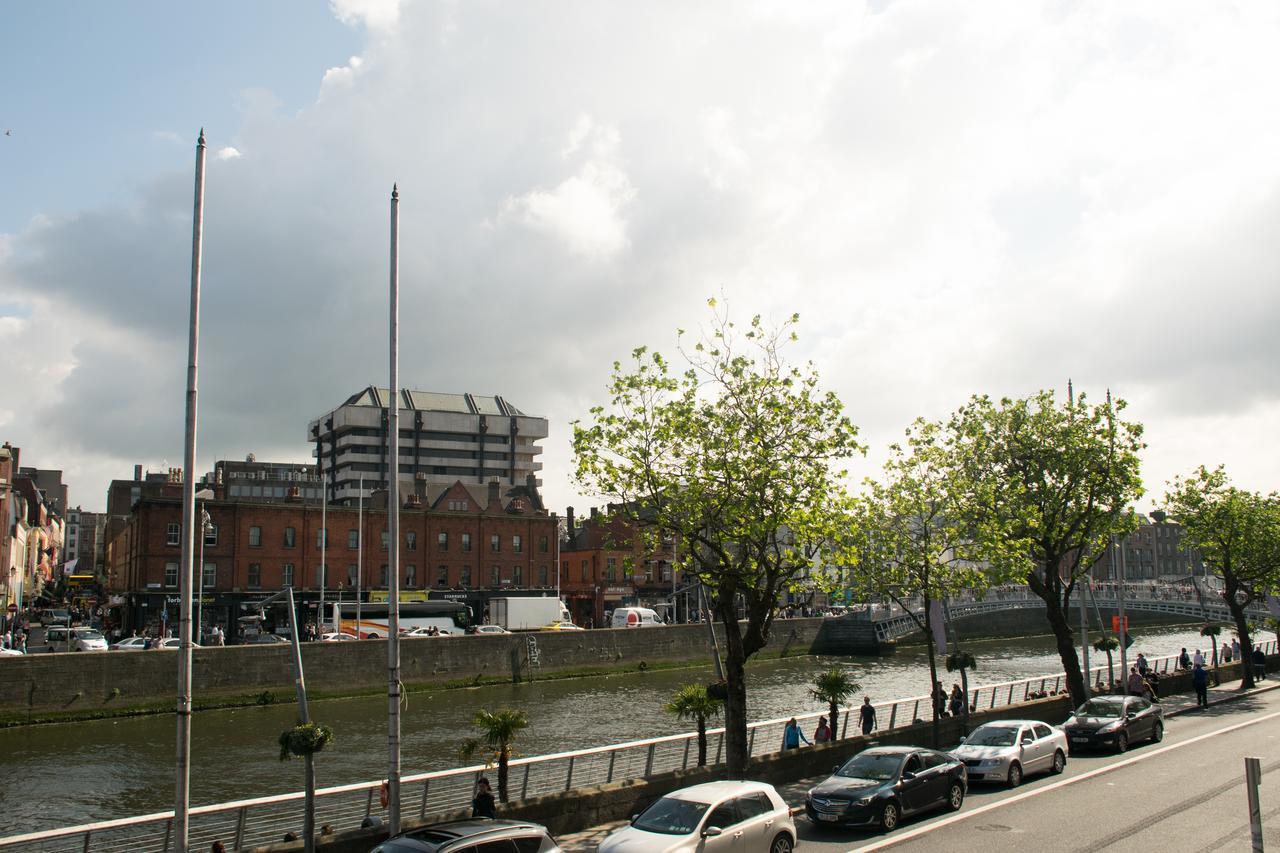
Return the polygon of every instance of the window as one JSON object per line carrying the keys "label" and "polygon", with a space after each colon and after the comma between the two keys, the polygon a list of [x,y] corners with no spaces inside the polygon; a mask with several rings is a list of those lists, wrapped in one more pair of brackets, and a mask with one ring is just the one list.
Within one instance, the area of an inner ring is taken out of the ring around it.
{"label": "window", "polygon": [[465,588],[470,587],[472,582],[472,575],[470,566],[465,566],[461,568],[460,577],[460,585]]}
{"label": "window", "polygon": [[216,563],[210,562],[203,563],[203,571],[202,584],[205,589],[213,589],[216,585]]}
{"label": "window", "polygon": [[348,531],[348,544],[347,546],[348,550],[356,550],[359,546],[359,531],[353,529]]}
{"label": "window", "polygon": [[522,535],[512,535],[512,549],[514,553],[522,553]]}
{"label": "window", "polygon": [[384,551],[388,551],[390,542],[389,538],[389,534],[385,529],[381,534],[381,549]]}
{"label": "window", "polygon": [[379,581],[379,586],[388,586],[389,573],[387,564],[382,564],[380,568]]}
{"label": "window", "polygon": [[438,567],[437,572],[436,585],[440,587],[444,587],[448,586],[448,569],[447,565],[442,565]]}
{"label": "window", "polygon": [[282,588],[292,587],[294,584],[294,564],[290,563],[286,563],[282,565]]}
{"label": "window", "polygon": [[439,532],[437,537],[438,545],[438,550],[443,552],[448,550],[448,533],[443,531]]}
{"label": "window", "polygon": [[471,537],[470,533],[461,533],[461,550],[464,552],[471,552]]}
{"label": "window", "polygon": [[523,569],[520,565],[513,568],[513,584],[517,586],[523,586]]}
{"label": "window", "polygon": [[501,583],[501,571],[500,566],[494,565],[491,569],[491,586],[498,587]]}
{"label": "window", "polygon": [[204,545],[211,547],[216,546],[218,538],[218,525],[208,522],[204,527]]}
{"label": "window", "polygon": [[176,587],[178,584],[178,562],[168,562],[165,564],[164,577],[164,586]]}
{"label": "window", "polygon": [[283,545],[286,548],[294,548],[296,543],[296,529],[290,526],[284,528]]}
{"label": "window", "polygon": [[405,582],[406,588],[414,588],[417,583],[417,570],[415,565],[409,565],[406,569],[406,578]]}
{"label": "window", "polygon": [[248,567],[247,587],[252,588],[258,588],[261,584],[261,571],[260,564],[256,563],[251,563]]}
{"label": "window", "polygon": [[1052,733],[1048,726],[1041,724],[1036,724],[1033,728],[1037,739],[1041,739],[1051,737]]}
{"label": "window", "polygon": [[730,801],[721,804],[715,808],[707,819],[706,827],[717,827],[724,829],[732,826],[739,822],[734,801]]}
{"label": "window", "polygon": [[773,806],[766,793],[761,792],[737,798],[737,808],[742,820],[749,820],[756,817],[767,814],[773,810]]}
{"label": "window", "polygon": [[327,528],[317,530],[316,546],[319,551],[327,547]]}
{"label": "window", "polygon": [[347,568],[347,586],[353,588],[357,585],[358,577],[358,565],[354,564],[349,564]]}
{"label": "window", "polygon": [[548,576],[548,568],[545,564],[539,567],[539,585],[545,587],[549,585]]}
{"label": "window", "polygon": [[585,582],[590,580],[589,567],[589,560],[581,560],[581,580]]}
{"label": "window", "polygon": [[497,534],[492,534],[491,537],[491,552],[500,552],[500,536]]}
{"label": "window", "polygon": [[408,551],[413,552],[417,550],[417,539],[416,532],[411,531],[406,533],[406,547]]}
{"label": "window", "polygon": [[549,547],[548,536],[541,536],[539,540],[539,553],[548,553]]}
{"label": "window", "polygon": [[166,541],[166,545],[171,546],[176,546],[180,545],[181,531],[181,524],[172,522],[167,525]]}
{"label": "window", "polygon": [[261,540],[262,530],[260,526],[251,526],[249,529],[249,543],[250,547],[261,547]]}
{"label": "window", "polygon": [[612,584],[615,580],[616,564],[616,558],[612,557],[608,557],[606,560],[606,572],[605,579],[606,583]]}

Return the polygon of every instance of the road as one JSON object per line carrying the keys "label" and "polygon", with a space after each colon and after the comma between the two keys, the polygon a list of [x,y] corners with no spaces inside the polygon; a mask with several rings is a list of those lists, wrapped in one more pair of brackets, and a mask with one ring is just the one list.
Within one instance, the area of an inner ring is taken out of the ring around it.
{"label": "road", "polygon": [[1137,747],[1122,755],[1084,755],[1072,757],[1063,776],[1033,778],[1016,790],[974,786],[962,810],[908,820],[892,835],[816,828],[803,817],[796,818],[802,851],[948,851],[966,850],[1050,853],[1099,853],[1103,851],[1160,850],[1169,853],[1251,849],[1244,779],[1244,756],[1260,757],[1263,769],[1261,797],[1265,843],[1269,848],[1280,850],[1280,689],[1169,718],[1163,743]]}

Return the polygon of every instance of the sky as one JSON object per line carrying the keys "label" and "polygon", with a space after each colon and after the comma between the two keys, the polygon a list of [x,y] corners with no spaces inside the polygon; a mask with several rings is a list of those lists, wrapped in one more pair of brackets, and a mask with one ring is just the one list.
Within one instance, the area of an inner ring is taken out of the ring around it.
{"label": "sky", "polygon": [[21,447],[23,464],[64,470],[74,504],[100,511],[109,479],[182,464],[194,147],[201,126],[207,135],[198,472],[220,458],[307,461],[306,422],[369,384],[387,384],[388,201],[393,182],[401,191],[401,385],[431,391],[496,394],[551,423],[542,458],[545,501],[555,510],[595,503],[572,484],[571,423],[604,401],[612,363],[642,344],[673,354],[678,330],[707,326],[711,296],[738,318],[801,316],[792,361],[811,361],[857,425],[869,454],[850,463],[854,480],[875,473],[887,447],[915,417],[944,418],[973,394],[1021,396],[1067,384],[1099,401],[1110,387],[1146,427],[1142,511],[1158,506],[1166,481],[1199,465],[1225,464],[1238,485],[1270,491],[1280,483],[1275,437],[1280,401],[1280,6],[1270,2],[982,2],[617,2],[373,0],[80,3],[11,4],[0,29],[0,436]]}

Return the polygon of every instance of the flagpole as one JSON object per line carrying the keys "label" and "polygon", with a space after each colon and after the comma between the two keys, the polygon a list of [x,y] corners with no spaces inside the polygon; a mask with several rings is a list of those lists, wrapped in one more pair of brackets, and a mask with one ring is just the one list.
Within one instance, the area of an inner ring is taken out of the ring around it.
{"label": "flagpole", "polygon": [[399,483],[398,316],[398,188],[393,185],[390,206],[390,304],[389,328],[390,348],[388,414],[389,464],[388,481],[389,536],[388,618],[388,730],[389,760],[388,790],[389,806],[389,830],[392,837],[400,832],[401,819],[400,814],[401,736],[400,701],[399,575],[399,518],[400,512]]}
{"label": "flagpole", "polygon": [[177,729],[176,744],[176,781],[174,817],[175,849],[178,853],[187,853],[189,824],[192,667],[191,623],[195,520],[195,471],[197,428],[199,318],[206,141],[202,128],[197,143],[194,193],[189,324],[189,353],[187,375],[182,521],[180,595],[180,653],[178,661],[178,694],[176,712]]}

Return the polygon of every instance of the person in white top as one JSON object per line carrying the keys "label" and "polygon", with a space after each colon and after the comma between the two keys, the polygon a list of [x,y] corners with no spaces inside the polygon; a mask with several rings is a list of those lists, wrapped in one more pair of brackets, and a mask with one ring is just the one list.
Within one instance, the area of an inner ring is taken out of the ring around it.
{"label": "person in white top", "polygon": [[1193,665],[1205,666],[1205,659],[1200,649],[1197,649],[1193,657]]}

